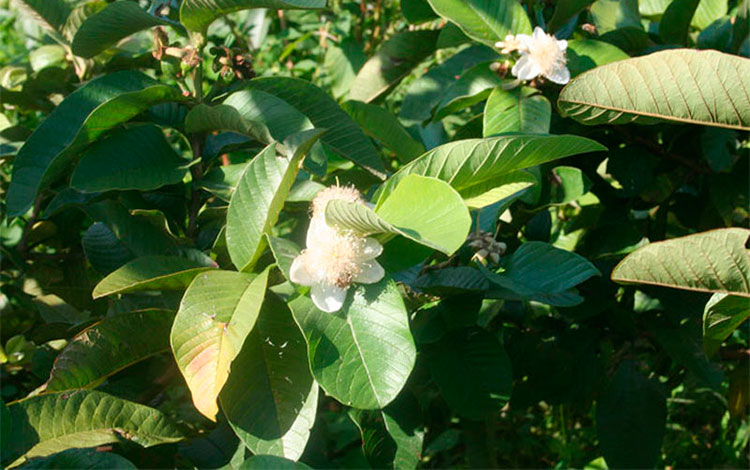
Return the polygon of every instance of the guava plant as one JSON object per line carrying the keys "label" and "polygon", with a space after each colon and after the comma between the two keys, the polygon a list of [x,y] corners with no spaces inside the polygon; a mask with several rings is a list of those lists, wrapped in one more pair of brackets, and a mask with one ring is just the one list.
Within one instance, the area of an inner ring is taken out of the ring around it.
{"label": "guava plant", "polygon": [[748,466],[750,433],[748,158],[750,119],[749,0],[369,0],[15,0],[1,2],[0,139],[2,214],[1,272],[2,464],[22,468],[622,468]]}

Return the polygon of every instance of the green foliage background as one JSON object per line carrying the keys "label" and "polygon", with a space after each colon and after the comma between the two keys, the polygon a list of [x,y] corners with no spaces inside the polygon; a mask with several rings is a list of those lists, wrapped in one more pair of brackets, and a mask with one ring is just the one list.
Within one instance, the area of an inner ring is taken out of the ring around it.
{"label": "green foliage background", "polygon": [[[40,468],[747,468],[750,463],[750,259],[749,254],[750,0],[0,0],[0,443],[0,460],[5,467]],[[352,286],[343,309],[331,315],[316,309],[306,288],[288,281],[291,262],[304,247],[311,200],[324,186],[355,185],[373,207],[334,201],[324,209],[328,224],[380,240],[386,277],[378,283]],[[510,34],[530,34],[535,26],[568,41],[567,66],[573,78],[564,88],[541,78],[518,84],[509,72],[515,59],[492,47]]]}

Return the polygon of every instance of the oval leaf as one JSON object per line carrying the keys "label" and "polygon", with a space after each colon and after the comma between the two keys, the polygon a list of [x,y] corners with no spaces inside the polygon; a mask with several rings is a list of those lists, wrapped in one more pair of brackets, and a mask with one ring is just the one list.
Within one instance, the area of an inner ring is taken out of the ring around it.
{"label": "oval leaf", "polygon": [[164,85],[141,73],[132,71],[123,71],[104,76],[93,80],[71,94],[38,126],[19,151],[15,159],[12,178],[6,199],[8,214],[14,216],[20,215],[30,208],[37,193],[68,168],[81,150],[111,128],[130,119],[155,104],[168,101],[180,101],[185,99],[178,89]]}
{"label": "oval leaf", "polygon": [[45,387],[45,392],[54,392],[80,388],[93,388],[110,376],[125,368],[151,356],[169,349],[168,335],[174,318],[174,312],[156,310],[126,313],[107,318],[87,328],[73,338],[56,358]]}
{"label": "oval leaf", "polygon": [[170,342],[179,368],[185,378],[196,409],[213,421],[218,411],[217,398],[228,377],[231,363],[239,353],[243,343],[255,324],[265,295],[268,273],[267,269],[259,276],[227,271],[215,271],[202,273],[190,284],[183,298],[172,328]]}
{"label": "oval leaf", "polygon": [[72,41],[72,47],[73,53],[81,57],[90,58],[94,56],[134,33],[150,27],[168,24],[168,22],[146,12],[136,2],[114,2],[86,19],[79,27]]}
{"label": "oval leaf", "polygon": [[517,0],[428,0],[434,11],[444,18],[458,25],[465,34],[474,39],[493,47],[495,42],[503,40],[508,34],[531,34],[531,25],[525,10]]}
{"label": "oval leaf", "polygon": [[113,190],[151,190],[167,185],[181,182],[187,172],[189,162],[179,156],[168,142],[159,128],[150,124],[146,124],[115,131],[101,140],[93,144],[83,155],[72,176],[71,187],[84,192],[97,192]]}
{"label": "oval leaf", "polygon": [[682,49],[673,49],[609,64],[583,73],[564,88],[560,95],[558,102],[561,112],[584,124],[590,125],[605,124],[621,124],[633,122],[651,123],[662,120],[746,130],[750,130],[750,86],[746,78],[750,73],[750,60],[716,51],[702,51]]}
{"label": "oval leaf", "polygon": [[273,294],[268,294],[257,322],[232,365],[232,371],[220,396],[222,408],[229,422],[242,441],[254,454],[269,454],[296,460],[301,456],[307,442],[315,417],[318,398],[318,386],[312,378],[308,363],[305,341],[286,304]]}
{"label": "oval leaf", "polygon": [[482,139],[469,139],[445,144],[429,151],[403,167],[385,182],[379,190],[379,200],[385,200],[402,179],[411,174],[434,177],[447,182],[464,198],[475,198],[480,196],[476,188],[482,187],[489,191],[495,188],[494,181],[509,173],[561,158],[582,153],[607,150],[605,147],[592,140],[572,135],[509,135]]}
{"label": "oval leaf", "polygon": [[186,258],[171,256],[144,256],[136,259],[119,268],[101,280],[93,290],[93,298],[100,298],[108,295],[146,290],[180,290],[186,288],[199,273],[213,268],[194,260]]}
{"label": "oval leaf", "polygon": [[416,355],[416,349],[409,328],[407,313],[396,284],[390,280],[384,280],[376,284],[358,286],[339,312],[331,314],[318,310],[307,296],[300,296],[289,304],[307,342],[310,366],[317,381],[327,393],[346,405],[361,409],[382,409],[395,398],[403,387],[414,366]]}
{"label": "oval leaf", "polygon": [[737,228],[715,230],[650,244],[637,250],[629,255],[616,266],[611,275],[612,280],[623,283],[642,283],[695,291],[725,293],[746,297],[750,297],[750,257],[745,247],[750,235],[750,230]]}
{"label": "oval leaf", "polygon": [[3,458],[14,458],[22,456],[26,458],[45,456],[79,446],[83,443],[91,447],[118,442],[124,438],[146,447],[154,445],[179,441],[183,436],[164,414],[155,409],[125,400],[98,391],[80,390],[79,391],[49,394],[28,398],[9,405],[13,429],[8,442],[2,442]]}
{"label": "oval leaf", "polygon": [[229,13],[247,9],[261,8],[282,9],[314,9],[326,7],[326,0],[184,0],[180,9],[180,21],[188,30],[204,34],[211,23],[216,19]]}
{"label": "oval leaf", "polygon": [[338,200],[331,201],[326,208],[326,217],[329,222],[341,228],[352,230],[363,236],[376,233],[390,233],[404,236],[419,243],[450,255],[459,249],[466,239],[471,226],[471,218],[459,195],[446,183],[437,179],[414,175],[408,175],[396,188],[390,196],[373,211],[364,205]]}

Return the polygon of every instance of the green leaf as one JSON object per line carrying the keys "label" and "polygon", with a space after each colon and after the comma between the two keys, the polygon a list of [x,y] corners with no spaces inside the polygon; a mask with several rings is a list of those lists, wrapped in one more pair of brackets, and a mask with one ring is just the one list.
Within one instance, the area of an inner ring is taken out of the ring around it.
{"label": "green leaf", "polygon": [[425,152],[424,145],[413,138],[404,128],[395,116],[383,107],[357,101],[348,101],[342,104],[342,108],[355,120],[368,136],[377,140],[390,149],[395,152],[401,162],[408,162]]}
{"label": "green leaf", "polygon": [[[268,124],[252,120],[242,115],[236,107],[228,104],[225,100],[225,103],[213,106],[209,106],[205,104],[201,103],[192,108],[185,117],[185,131],[189,133],[205,133],[219,130],[224,131],[230,131],[249,136],[269,143],[274,137],[267,129]],[[239,93],[235,93],[226,100],[230,101],[231,97]],[[282,137],[277,137],[279,141]]]}
{"label": "green leaf", "polygon": [[594,276],[602,275],[594,265],[580,255],[557,248],[547,243],[532,241],[523,244],[509,257],[504,260],[503,265],[504,270],[500,273],[491,273],[485,270],[485,274],[491,282],[505,289],[513,291],[523,297],[530,298],[540,295],[549,295],[560,294]]}
{"label": "green leaf", "polygon": [[536,94],[536,90],[526,87],[507,90],[497,87],[490,94],[485,107],[483,119],[483,133],[485,137],[502,133],[519,132],[531,134],[548,134],[551,120],[551,104],[544,96]]}
{"label": "green leaf", "polygon": [[605,124],[621,124],[633,122],[653,123],[661,120],[714,126],[745,130],[750,130],[750,87],[744,79],[750,72],[750,61],[739,57],[714,51],[702,51],[682,49],[674,49],[654,53],[646,56],[620,61],[585,72],[570,82],[561,92],[558,102],[561,112],[584,124],[590,125]]}
{"label": "green leaf", "polygon": [[300,79],[281,77],[265,77],[252,80],[246,84],[250,90],[258,90],[274,96],[284,101],[308,118],[316,128],[327,129],[326,134],[322,136],[321,141],[332,150],[382,179],[385,177],[385,169],[377,151],[368,138],[357,125],[338,105],[329,95],[315,85]]}
{"label": "green leaf", "polygon": [[490,69],[490,63],[480,63],[465,72],[445,90],[442,98],[435,111],[434,120],[440,120],[449,115],[473,105],[485,99],[491,92],[493,88],[500,86],[502,82],[497,73]]}
{"label": "green leaf", "polygon": [[169,350],[168,336],[174,317],[174,312],[158,310],[150,310],[121,314],[103,319],[76,335],[56,358],[48,380],[45,385],[45,392],[56,392],[82,388],[94,388],[107,378],[122,370],[155,354]]}
{"label": "green leaf", "polygon": [[513,378],[510,361],[504,349],[493,335],[479,328],[468,328],[450,332],[438,341],[425,346],[425,355],[431,375],[440,389],[442,396],[453,410],[460,415],[469,419],[482,420],[491,414],[498,412],[510,398]]}
{"label": "green leaf", "polygon": [[494,46],[495,42],[503,40],[508,34],[531,34],[531,25],[525,10],[517,0],[428,0],[434,11],[444,18],[456,24],[470,37],[489,46]]}
{"label": "green leaf", "polygon": [[750,0],[742,0],[738,7],[736,17],[735,15],[732,33],[732,51],[739,52],[742,47],[743,43],[747,42],[747,39],[750,34]]}
{"label": "green leaf", "polygon": [[663,15],[659,23],[659,35],[665,43],[672,44],[685,45],[687,39],[691,21],[699,4],[699,0],[674,0],[669,5]]}
{"label": "green leaf", "polygon": [[376,54],[365,63],[352,83],[348,97],[350,99],[369,103],[388,91],[397,84],[413,70],[417,65],[434,52],[437,39],[439,34],[439,30],[419,30],[417,31],[405,31],[397,33],[392,37],[385,41]]}
{"label": "green leaf", "polygon": [[276,155],[276,144],[271,144],[258,154],[247,166],[232,196],[227,213],[227,226],[226,233],[227,245],[232,261],[239,271],[251,270],[265,248],[265,235],[270,233],[277,220],[297,174],[301,156],[292,160]]}
{"label": "green leaf", "polygon": [[395,398],[402,389],[414,366],[416,355],[416,349],[409,328],[407,312],[397,286],[393,281],[386,279],[376,284],[358,286],[348,298],[341,310],[331,314],[318,310],[307,296],[300,296],[289,304],[296,320],[303,332],[308,348],[310,366],[316,380],[327,393],[347,406],[363,409],[382,409]]}
{"label": "green leaf", "polygon": [[466,70],[478,64],[499,58],[497,52],[490,48],[484,46],[474,45],[457,53],[439,65],[432,68],[426,73],[410,84],[408,88],[402,104],[399,116],[403,121],[411,123],[419,123],[431,118],[433,109],[441,100],[446,89]]}
{"label": "green leaf", "polygon": [[326,220],[340,228],[352,230],[363,236],[378,233],[398,234],[449,255],[457,251],[466,239],[471,225],[469,213],[459,195],[446,183],[437,179],[410,174],[374,211],[361,204],[337,200],[331,201],[326,207]]}
{"label": "green leaf", "polygon": [[575,15],[581,11],[595,0],[559,0],[556,4],[554,12],[548,23],[548,31],[553,32],[557,31]]}
{"label": "green leaf", "polygon": [[746,320],[750,317],[750,301],[743,297],[717,293],[712,296],[705,306],[703,317],[703,347],[709,357],[717,352],[720,347],[722,342],[726,339]]}
{"label": "green leaf", "polygon": [[38,126],[19,151],[15,159],[12,178],[6,200],[8,213],[12,216],[22,215],[31,206],[38,192],[48,185],[70,167],[80,151],[108,130],[130,119],[156,103],[185,100],[178,89],[163,85],[140,72],[122,71],[94,79],[70,95]]}
{"label": "green leaf", "polygon": [[83,154],[72,176],[71,187],[84,192],[99,192],[113,190],[150,190],[182,181],[186,173],[189,162],[179,156],[168,142],[159,128],[150,124],[145,124],[114,131],[106,137],[90,146]]}
{"label": "green leaf", "polygon": [[141,30],[170,23],[146,12],[135,2],[115,2],[109,4],[105,8],[90,16],[80,25],[72,41],[72,49],[74,54],[86,58],[91,58],[123,39]]}
{"label": "green leaf", "polygon": [[308,470],[312,468],[303,463],[294,461],[281,457],[270,455],[254,455],[237,466],[235,470]]}
{"label": "green leaf", "polygon": [[58,33],[61,32],[71,12],[71,7],[63,0],[16,0],[19,6],[47,28]]}
{"label": "green leaf", "polygon": [[290,280],[290,269],[294,259],[298,256],[301,250],[299,246],[293,241],[268,235],[267,236],[268,243],[277,265],[287,280]]}
{"label": "green leaf", "polygon": [[621,363],[610,384],[600,396],[596,408],[596,425],[600,448],[609,468],[613,469],[646,468],[654,468],[659,456],[666,425],[666,400],[659,386],[645,377],[638,371],[634,362],[629,359]]}
{"label": "green leaf", "polygon": [[599,35],[602,35],[618,29],[630,27],[643,29],[640,20],[638,0],[597,0],[590,6],[589,13]]}
{"label": "green leaf", "polygon": [[710,231],[650,244],[639,249],[629,255],[618,264],[612,272],[611,279],[617,282],[637,284],[642,283],[695,291],[731,294],[750,298],[750,257],[746,248],[746,244],[750,235],[750,230],[739,228],[728,228]]}
{"label": "green leaf", "polygon": [[268,294],[257,322],[245,341],[240,352],[232,364],[232,371],[220,395],[221,406],[229,422],[242,441],[255,454],[269,454],[296,460],[302,455],[314,422],[318,400],[318,387],[311,375],[304,338],[285,303],[273,294]]}
{"label": "green leaf", "polygon": [[63,28],[63,35],[68,41],[72,41],[76,33],[85,20],[99,11],[105,8],[108,4],[106,0],[90,0],[86,2],[78,4],[74,7],[69,15]]}
{"label": "green leaf", "polygon": [[617,61],[628,59],[629,57],[626,53],[617,47],[609,43],[590,39],[578,39],[568,41],[567,56],[566,65],[570,72],[573,78],[588,70]]}
{"label": "green leaf", "polygon": [[92,447],[115,442],[125,439],[146,447],[159,444],[176,442],[182,439],[182,435],[163,413],[155,409],[93,390],[79,390],[31,397],[14,403],[8,406],[14,428],[9,440],[2,443],[4,459],[10,460],[20,457],[30,458],[49,455],[84,444]]}
{"label": "green leaf", "polygon": [[378,192],[378,201],[385,200],[402,179],[411,174],[435,177],[447,182],[464,198],[470,199],[482,196],[481,187],[486,192],[494,191],[494,182],[510,173],[561,158],[583,153],[607,150],[603,146],[592,140],[577,136],[569,135],[508,135],[481,139],[469,139],[445,144],[429,151],[403,167],[383,184]]}
{"label": "green leaf", "polygon": [[91,225],[86,231],[82,237],[81,241],[82,247],[87,259],[95,270],[102,274],[108,274],[115,270],[134,258],[134,254],[129,250],[105,224],[98,222]]}
{"label": "green leaf", "polygon": [[90,469],[115,470],[135,470],[138,468],[134,464],[120,455],[109,452],[105,452],[94,449],[85,449],[75,448],[54,454],[47,457],[34,459],[23,465],[19,469]]}
{"label": "green leaf", "polygon": [[110,295],[147,290],[181,290],[186,288],[199,273],[214,268],[197,261],[186,258],[173,256],[144,256],[131,261],[108,275],[97,284],[92,293],[94,299]]}
{"label": "green leaf", "polygon": [[694,15],[692,17],[690,25],[702,30],[707,28],[710,24],[726,15],[728,8],[728,0],[700,0]]}
{"label": "green leaf", "polygon": [[217,398],[228,377],[231,363],[239,353],[243,343],[255,324],[265,295],[269,269],[259,275],[222,271],[208,271],[197,276],[186,290],[172,328],[170,340],[177,364],[187,383],[196,409],[213,421],[218,411]]}
{"label": "green leaf", "polygon": [[366,62],[367,58],[364,53],[362,44],[350,37],[344,37],[338,45],[330,44],[327,47],[322,67],[326,72],[326,76],[330,81],[331,91],[334,97],[338,99],[346,95],[350,89],[353,82],[358,72]]}
{"label": "green leaf", "polygon": [[212,22],[220,17],[230,13],[242,10],[258,8],[285,9],[312,9],[325,8],[326,0],[184,0],[180,9],[180,21],[188,30],[205,35],[207,28]]}

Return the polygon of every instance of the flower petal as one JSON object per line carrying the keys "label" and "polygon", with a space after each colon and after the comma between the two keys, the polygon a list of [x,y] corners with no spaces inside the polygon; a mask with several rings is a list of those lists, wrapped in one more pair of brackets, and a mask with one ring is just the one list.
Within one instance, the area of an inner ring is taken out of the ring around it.
{"label": "flower petal", "polygon": [[546,35],[546,34],[542,28],[538,26],[536,26],[533,31],[532,38],[536,41],[543,39]]}
{"label": "flower petal", "polygon": [[306,237],[306,244],[307,248],[318,246],[322,244],[327,244],[331,242],[331,237],[335,235],[336,231],[325,223],[324,215],[319,216],[314,216],[311,218]]}
{"label": "flower petal", "polygon": [[532,60],[528,55],[523,55],[516,63],[511,70],[512,74],[522,80],[530,80],[537,77],[540,73],[540,68],[537,63]]}
{"label": "flower petal", "polygon": [[382,246],[376,239],[368,237],[364,239],[364,244],[362,250],[357,259],[362,261],[371,260],[381,255],[383,250]]}
{"label": "flower petal", "polygon": [[558,66],[553,69],[544,76],[553,82],[558,84],[563,85],[567,84],[570,80],[570,73],[568,69],[564,66]]}
{"label": "flower petal", "polygon": [[317,281],[314,271],[311,271],[309,265],[309,257],[306,256],[305,252],[303,252],[295,258],[290,268],[290,280],[295,283],[302,285],[309,286]]}
{"label": "flower petal", "polygon": [[557,44],[560,51],[564,51],[567,49],[568,45],[568,41],[566,40],[557,40]]}
{"label": "flower petal", "polygon": [[339,287],[333,284],[325,283],[314,283],[311,288],[311,298],[316,307],[325,312],[332,313],[341,309],[346,298],[347,289]]}
{"label": "flower petal", "polygon": [[377,261],[371,260],[373,261],[366,261],[360,264],[360,271],[354,280],[359,283],[370,284],[380,281],[384,277],[385,273],[383,268]]}

